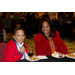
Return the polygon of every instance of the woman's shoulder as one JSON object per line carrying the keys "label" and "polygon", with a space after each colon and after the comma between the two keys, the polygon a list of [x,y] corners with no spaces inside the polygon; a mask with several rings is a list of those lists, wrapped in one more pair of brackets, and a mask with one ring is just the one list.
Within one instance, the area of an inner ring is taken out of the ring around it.
{"label": "woman's shoulder", "polygon": [[56,30],[56,34],[55,38],[61,37],[60,36],[60,35],[59,31]]}
{"label": "woman's shoulder", "polygon": [[41,38],[45,36],[44,35],[40,33],[38,33],[34,38],[35,42],[36,40],[39,41],[42,39],[44,38]]}
{"label": "woman's shoulder", "polygon": [[59,33],[56,29],[56,35],[59,35]]}
{"label": "woman's shoulder", "polygon": [[39,33],[33,38],[35,39],[42,38],[40,37],[44,35],[43,34]]}
{"label": "woman's shoulder", "polygon": [[56,32],[55,37],[52,38],[55,38],[60,36],[60,35],[58,31],[56,29],[55,34]]}
{"label": "woman's shoulder", "polygon": [[16,43],[12,40],[11,40],[7,43]]}
{"label": "woman's shoulder", "polygon": [[8,45],[15,45],[15,42],[12,40],[11,39],[8,43]]}

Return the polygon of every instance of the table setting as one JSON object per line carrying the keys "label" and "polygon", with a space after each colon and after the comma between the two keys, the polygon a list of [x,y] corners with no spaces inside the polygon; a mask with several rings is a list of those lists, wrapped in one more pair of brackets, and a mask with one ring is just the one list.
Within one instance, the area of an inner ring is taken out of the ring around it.
{"label": "table setting", "polygon": [[16,62],[75,62],[75,53],[70,53],[65,55],[64,53],[61,57],[58,52],[55,52],[54,54],[46,56],[44,55],[38,55],[38,56],[31,54],[33,55],[29,55],[29,57],[28,57],[25,59],[23,59]]}
{"label": "table setting", "polygon": [[49,59],[45,56],[44,56],[38,55],[40,56],[33,56],[30,58],[26,58],[27,61],[38,61],[42,59]]}

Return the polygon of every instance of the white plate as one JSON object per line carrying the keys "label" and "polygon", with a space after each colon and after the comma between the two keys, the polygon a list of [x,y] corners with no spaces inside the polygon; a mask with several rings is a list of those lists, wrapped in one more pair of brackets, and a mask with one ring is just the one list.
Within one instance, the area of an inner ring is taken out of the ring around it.
{"label": "white plate", "polygon": [[71,57],[67,56],[67,55],[66,53],[66,57],[70,58],[75,59],[75,57]]}
{"label": "white plate", "polygon": [[[31,61],[37,61],[41,59],[32,60],[28,57],[27,59],[26,57],[26,60]],[[37,56],[36,55],[36,57],[37,57]]]}
{"label": "white plate", "polygon": [[56,52],[50,56],[53,56],[51,57],[58,58],[64,58],[65,56],[65,54],[63,54],[63,57],[56,57],[54,56]]}
{"label": "white plate", "polygon": [[40,59],[48,59],[48,57],[40,55],[37,57]]}

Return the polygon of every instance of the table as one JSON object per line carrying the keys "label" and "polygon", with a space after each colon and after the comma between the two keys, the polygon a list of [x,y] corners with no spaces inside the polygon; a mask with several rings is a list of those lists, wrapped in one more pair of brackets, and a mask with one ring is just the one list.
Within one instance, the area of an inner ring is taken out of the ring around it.
{"label": "table", "polygon": [[[35,62],[75,62],[75,59],[67,58],[68,57],[60,58],[55,58],[51,56],[46,56],[49,58],[47,59],[41,59],[38,61]],[[24,59],[22,60],[16,61],[19,62],[30,62],[25,59]]]}

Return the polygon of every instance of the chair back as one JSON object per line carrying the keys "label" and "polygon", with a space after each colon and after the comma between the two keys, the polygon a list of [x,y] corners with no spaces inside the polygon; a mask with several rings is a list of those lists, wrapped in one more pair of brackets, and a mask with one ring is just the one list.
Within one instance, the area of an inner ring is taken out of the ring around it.
{"label": "chair back", "polygon": [[7,43],[1,43],[0,46],[0,62],[3,62],[4,58],[4,53],[7,46]]}

